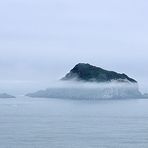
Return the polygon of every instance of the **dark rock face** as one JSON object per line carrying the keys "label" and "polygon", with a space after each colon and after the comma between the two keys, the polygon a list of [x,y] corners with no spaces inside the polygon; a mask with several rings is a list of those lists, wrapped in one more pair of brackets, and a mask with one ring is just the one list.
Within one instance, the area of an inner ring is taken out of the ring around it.
{"label": "dark rock face", "polygon": [[80,63],[78,64],[63,78],[61,79],[64,80],[71,80],[75,79],[83,81],[94,82],[109,82],[115,80],[119,82],[126,82],[137,83],[137,81],[131,78],[124,74],[120,74],[113,71],[104,70],[104,69],[94,66],[90,65],[91,64]]}
{"label": "dark rock face", "polygon": [[5,93],[1,93],[3,94],[0,94],[0,98],[16,98],[13,96]]}

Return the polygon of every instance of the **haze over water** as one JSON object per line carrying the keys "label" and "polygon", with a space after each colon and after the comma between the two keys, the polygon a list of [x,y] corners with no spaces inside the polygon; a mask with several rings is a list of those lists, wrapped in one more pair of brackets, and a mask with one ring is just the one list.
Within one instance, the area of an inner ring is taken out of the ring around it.
{"label": "haze over water", "polygon": [[16,99],[0,99],[0,148],[148,148],[148,99],[124,99],[91,101],[56,99],[35,98],[19,97],[22,95],[40,90],[45,89],[52,85],[66,74],[76,63],[88,63],[109,70],[124,73],[138,81],[139,87],[142,93],[148,92],[148,55],[148,21],[147,17],[148,11],[148,1],[144,0],[126,0],[122,1],[116,0],[72,0],[0,0],[0,7],[0,93],[6,93],[18,96]]}
{"label": "haze over water", "polygon": [[0,99],[0,148],[44,148],[48,147],[55,148],[126,148],[147,148],[148,146],[148,99],[105,100],[96,101],[72,100],[56,99],[52,99],[19,97],[14,99]]}
{"label": "haze over water", "polygon": [[106,69],[115,71],[120,73],[124,73],[135,79],[139,82],[140,90],[143,92],[148,92],[148,83],[144,83],[148,81],[148,71],[147,67],[148,59],[147,57],[148,53],[148,21],[147,17],[148,11],[148,1],[144,0],[126,0],[122,1],[116,0],[76,0],[72,1],[66,0],[22,0],[24,1],[16,0],[5,0],[0,2],[0,20],[1,18],[0,28],[0,93],[6,92],[14,94],[23,94],[27,93],[31,90],[32,91],[48,87],[50,81],[57,80],[64,76],[74,65],[80,62],[88,63]]}

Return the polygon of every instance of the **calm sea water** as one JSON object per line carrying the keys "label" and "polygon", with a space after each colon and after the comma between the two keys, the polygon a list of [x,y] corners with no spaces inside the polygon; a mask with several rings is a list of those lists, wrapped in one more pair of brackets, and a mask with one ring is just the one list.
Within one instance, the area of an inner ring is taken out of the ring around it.
{"label": "calm sea water", "polygon": [[148,99],[136,99],[116,100],[94,101],[77,101],[71,100],[53,99],[31,98],[19,97],[15,99],[0,99],[0,148],[148,148]]}

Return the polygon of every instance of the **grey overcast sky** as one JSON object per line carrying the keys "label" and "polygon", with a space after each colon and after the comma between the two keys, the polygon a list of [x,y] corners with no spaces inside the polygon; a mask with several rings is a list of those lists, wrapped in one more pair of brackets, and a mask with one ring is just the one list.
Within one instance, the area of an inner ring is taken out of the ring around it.
{"label": "grey overcast sky", "polygon": [[72,68],[76,63],[83,62],[89,63],[106,69],[113,70],[118,72],[125,73],[139,81],[140,89],[143,91],[148,91],[148,44],[148,0],[4,0],[0,2],[0,87],[1,91],[11,90],[13,92],[15,86],[27,92],[30,86],[35,89],[36,83],[41,84],[37,86],[47,87],[50,80],[55,80],[60,78]]}

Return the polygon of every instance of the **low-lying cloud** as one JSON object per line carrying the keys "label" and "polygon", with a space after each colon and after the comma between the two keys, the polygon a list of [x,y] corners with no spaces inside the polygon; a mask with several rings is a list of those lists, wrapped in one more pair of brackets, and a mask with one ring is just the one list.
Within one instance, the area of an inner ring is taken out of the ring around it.
{"label": "low-lying cloud", "polygon": [[80,82],[74,81],[58,81],[60,82],[56,82],[49,86],[46,90],[42,90],[37,92],[28,94],[28,96],[33,97],[39,97],[54,98],[81,99],[97,99],[118,98],[130,98],[142,96],[141,95],[140,91],[139,93],[138,84],[136,83],[120,83],[115,81],[111,82],[101,83]]}

